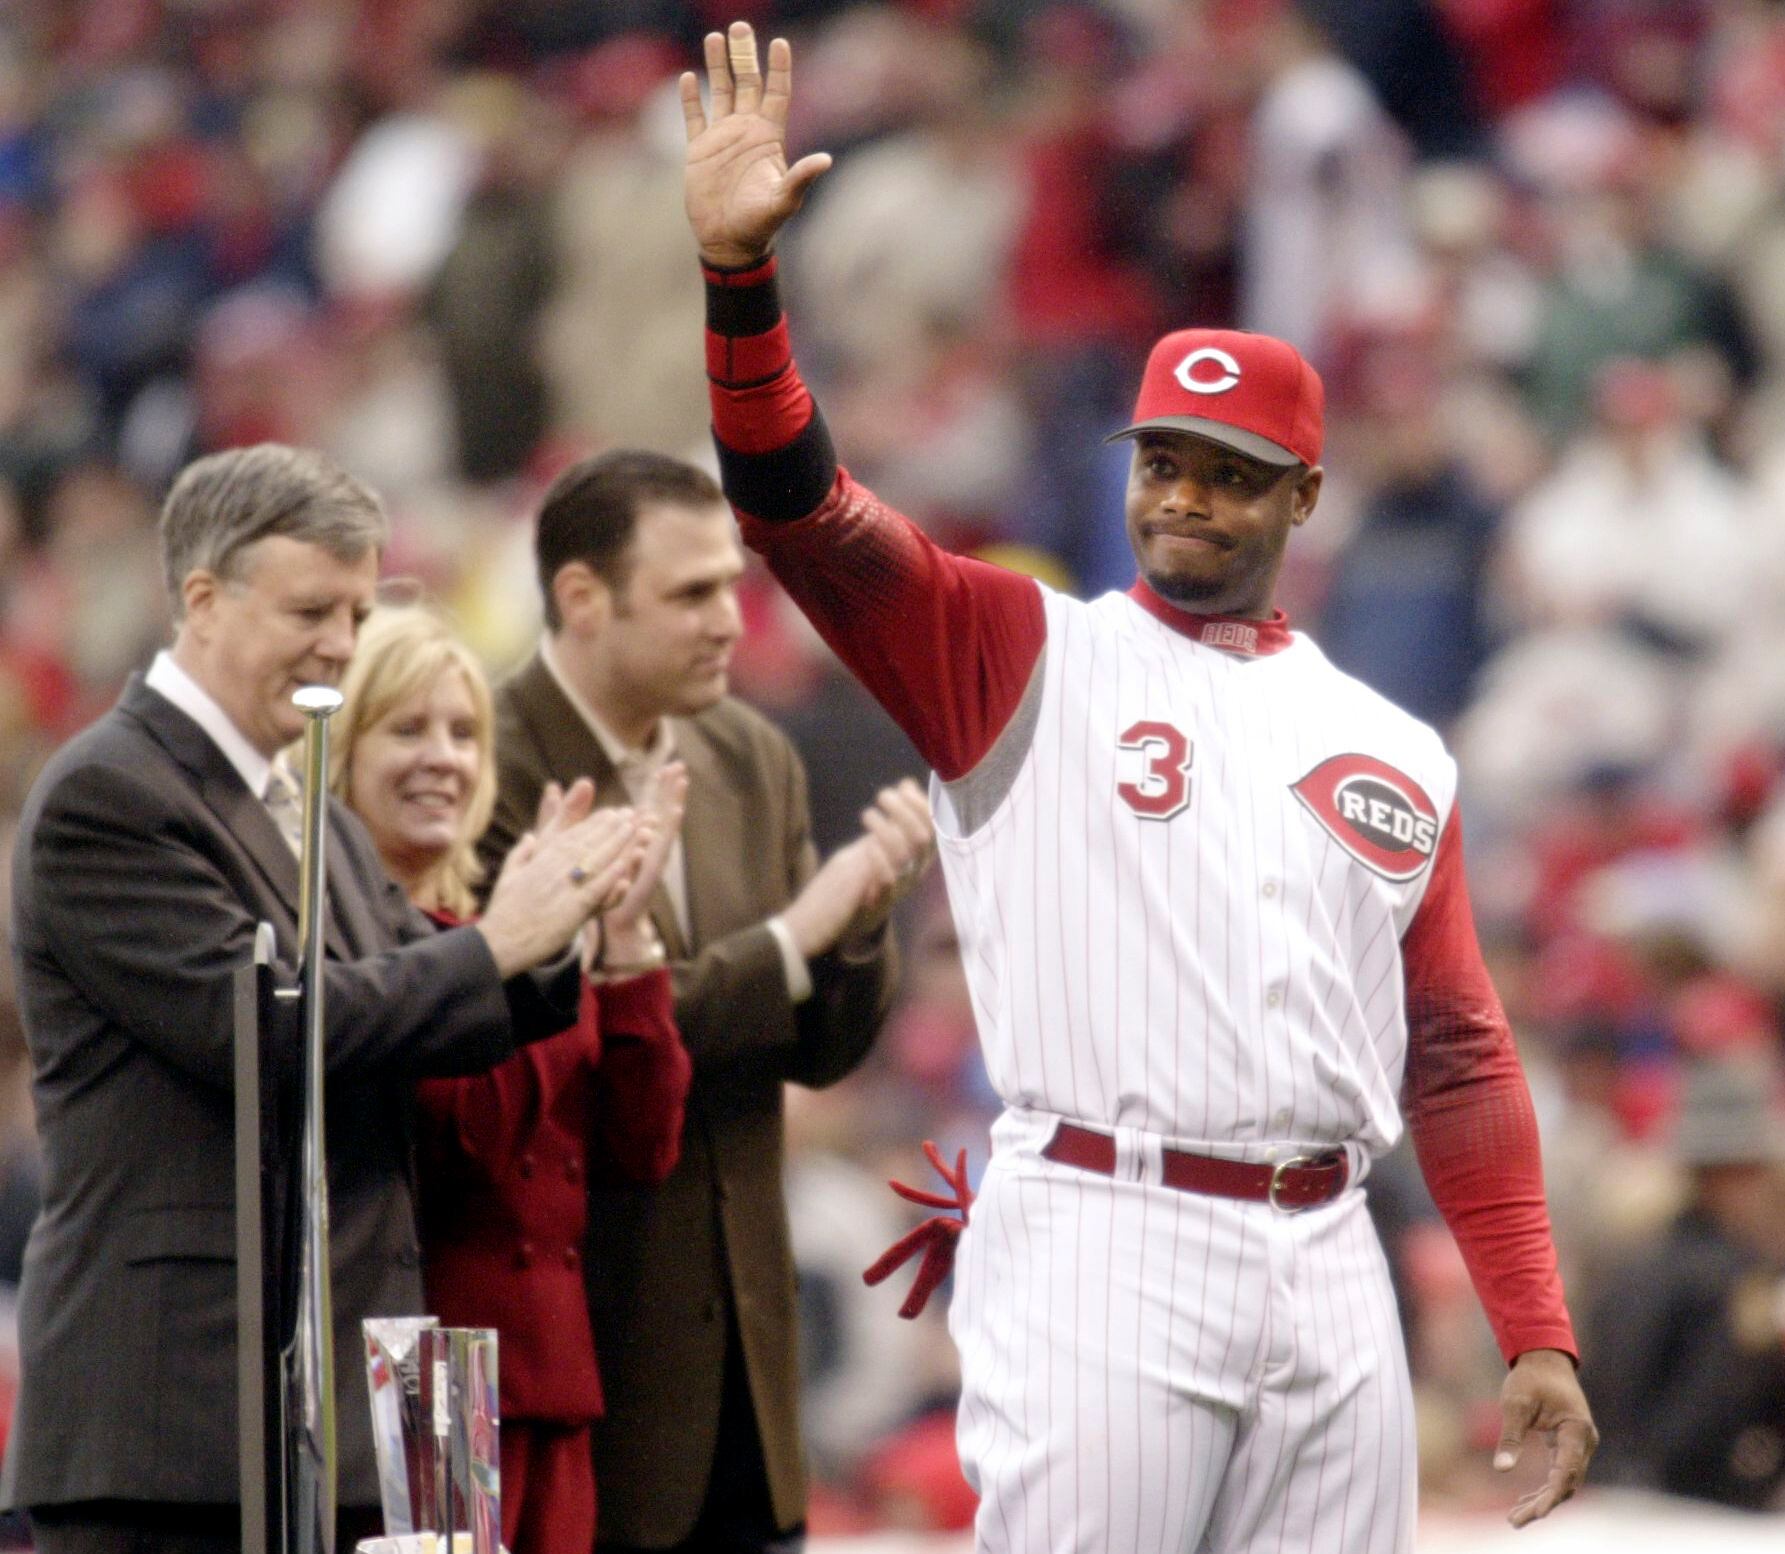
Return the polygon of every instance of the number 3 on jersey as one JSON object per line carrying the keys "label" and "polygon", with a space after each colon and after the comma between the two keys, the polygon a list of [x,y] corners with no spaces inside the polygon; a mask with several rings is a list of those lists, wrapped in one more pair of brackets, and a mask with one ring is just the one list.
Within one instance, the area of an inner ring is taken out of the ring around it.
{"label": "number 3 on jersey", "polygon": [[1188,805],[1190,794],[1189,770],[1194,756],[1189,738],[1172,724],[1153,720],[1136,721],[1119,737],[1119,749],[1143,752],[1144,762],[1141,782],[1125,781],[1117,785],[1117,795],[1141,818],[1163,821],[1174,817]]}

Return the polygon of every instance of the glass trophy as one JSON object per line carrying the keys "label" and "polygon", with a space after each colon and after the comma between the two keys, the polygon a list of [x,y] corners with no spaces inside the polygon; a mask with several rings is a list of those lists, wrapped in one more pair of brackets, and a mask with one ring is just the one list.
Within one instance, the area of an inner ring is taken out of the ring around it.
{"label": "glass trophy", "polygon": [[434,1513],[436,1460],[431,1419],[424,1431],[421,1334],[438,1326],[434,1317],[401,1318],[369,1318],[362,1321],[375,1451],[385,1531],[393,1535],[443,1530]]}
{"label": "glass trophy", "polygon": [[442,1329],[448,1342],[451,1425],[449,1460],[455,1519],[453,1527],[470,1530],[472,1554],[501,1554],[498,1370],[498,1336],[495,1329]]}
{"label": "glass trophy", "polygon": [[440,1327],[430,1318],[367,1319],[364,1323],[373,1425],[387,1538],[361,1541],[361,1554],[434,1554],[444,1546],[454,1554],[501,1554],[498,1370],[498,1341],[495,1329]]}

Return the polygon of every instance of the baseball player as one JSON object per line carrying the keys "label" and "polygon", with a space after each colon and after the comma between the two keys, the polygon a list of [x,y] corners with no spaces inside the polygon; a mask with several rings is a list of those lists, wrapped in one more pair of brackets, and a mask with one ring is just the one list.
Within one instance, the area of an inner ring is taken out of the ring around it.
{"label": "baseball player", "polygon": [[751,28],[705,39],[709,105],[685,74],[687,208],[707,277],[710,397],[725,486],[751,544],[934,767],[932,795],[953,911],[991,1078],[1005,1104],[962,1252],[950,1323],[961,1357],[960,1456],[981,1497],[976,1540],[983,1550],[1408,1550],[1415,1518],[1414,1423],[1402,1335],[1360,1183],[1406,1125],[1509,1364],[1496,1466],[1510,1468],[1531,1432],[1548,1438],[1549,1475],[1510,1515],[1515,1526],[1543,1516],[1576,1490],[1596,1442],[1549,1234],[1532,1108],[1506,1022],[1479,955],[1465,888],[1454,764],[1434,732],[1332,667],[1271,603],[1288,535],[1312,515],[1321,488],[1322,384],[1287,343],[1232,331],[1180,330],[1157,343],[1139,386],[1126,514],[1140,577],[1129,591],[1085,603],[938,547],[843,472],[791,356],[770,244],[830,158],[784,159],[791,53],[776,39],[763,77]]}

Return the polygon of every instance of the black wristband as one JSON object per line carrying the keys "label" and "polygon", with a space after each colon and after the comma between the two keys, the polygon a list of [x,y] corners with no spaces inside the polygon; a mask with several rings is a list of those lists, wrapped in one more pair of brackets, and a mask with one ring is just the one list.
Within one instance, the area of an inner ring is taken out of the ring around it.
{"label": "black wristband", "polygon": [[762,280],[738,286],[717,284],[710,278],[706,284],[706,325],[712,333],[728,338],[740,338],[764,334],[775,328],[783,313],[776,277],[771,271]]}
{"label": "black wristband", "polygon": [[769,522],[788,522],[807,516],[823,503],[835,482],[838,466],[834,448],[822,417],[815,404],[809,421],[791,443],[767,453],[743,453],[728,448],[715,436],[723,487],[729,501],[740,511]]}

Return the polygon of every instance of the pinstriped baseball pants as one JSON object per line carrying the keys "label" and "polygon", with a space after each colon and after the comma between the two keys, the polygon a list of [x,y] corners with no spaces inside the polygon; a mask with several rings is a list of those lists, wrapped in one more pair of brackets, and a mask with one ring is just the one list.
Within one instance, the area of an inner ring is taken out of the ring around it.
{"label": "pinstriped baseball pants", "polygon": [[964,1371],[958,1437],[964,1470],[981,1497],[975,1547],[990,1554],[1403,1554],[1412,1547],[1416,1503],[1414,1421],[1405,1352],[1384,1258],[1360,1190],[1301,1214],[1085,1173],[1020,1147],[993,1155],[962,1242],[950,1322]]}

